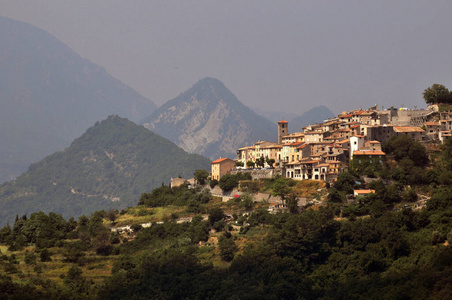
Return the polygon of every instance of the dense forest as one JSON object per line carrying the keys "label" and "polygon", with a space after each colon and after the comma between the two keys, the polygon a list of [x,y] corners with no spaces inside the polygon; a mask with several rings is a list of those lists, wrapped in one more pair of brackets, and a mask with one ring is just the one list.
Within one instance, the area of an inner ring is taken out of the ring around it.
{"label": "dense forest", "polygon": [[[88,216],[66,220],[57,214],[40,212],[16,217],[15,222],[0,229],[0,263],[5,275],[0,275],[0,298],[9,299],[164,299],[450,299],[452,288],[452,190],[450,179],[452,168],[452,138],[443,145],[426,150],[422,145],[405,138],[395,138],[384,145],[389,157],[387,163],[379,170],[354,170],[340,175],[336,183],[329,187],[328,195],[320,205],[309,204],[301,209],[289,209],[300,184],[289,179],[276,177],[253,184],[243,176],[235,184],[254,188],[282,197],[287,202],[288,210],[275,213],[268,212],[268,203],[251,201],[253,193],[240,195],[225,203],[211,195],[208,186],[170,188],[164,185],[140,196],[135,207],[120,211],[98,211]],[[363,185],[364,177],[373,179],[368,185],[376,191],[372,194],[353,200],[349,199],[349,190]],[[160,221],[144,224],[145,218],[156,218],[163,212]],[[121,233],[118,229],[128,224],[131,231]],[[420,204],[419,195],[427,197],[425,204]],[[184,222],[184,216],[191,216],[191,221]]]}

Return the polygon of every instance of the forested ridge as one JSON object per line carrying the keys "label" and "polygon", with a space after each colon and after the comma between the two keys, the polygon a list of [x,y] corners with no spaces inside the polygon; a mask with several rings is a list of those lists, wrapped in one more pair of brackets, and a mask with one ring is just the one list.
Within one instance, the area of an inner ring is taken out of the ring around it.
{"label": "forested ridge", "polygon": [[150,191],[164,182],[168,184],[171,178],[182,176],[189,178],[197,168],[209,168],[210,162],[207,158],[194,154],[188,154],[168,140],[126,119],[113,115],[89,128],[67,148],[63,151],[57,152],[30,166],[26,172],[13,181],[0,185],[0,203],[2,207],[0,214],[0,226],[13,221],[16,214],[29,214],[38,210],[61,213],[66,218],[78,216],[102,209],[107,210],[111,208],[120,209],[135,205],[140,193]]}
{"label": "forested ridge", "polygon": [[[300,210],[292,208],[293,201],[300,183],[289,179],[275,177],[257,183],[240,174],[240,188],[252,188],[284,196],[289,211],[271,214],[265,202],[253,203],[251,191],[224,203],[212,196],[207,188],[182,186],[174,189],[163,185],[137,199],[138,206],[120,211],[98,211],[88,216],[66,220],[57,214],[34,213],[28,216],[17,216],[15,223],[0,230],[1,256],[0,264],[4,271],[0,283],[0,298],[40,299],[44,297],[59,299],[331,299],[449,299],[452,292],[452,189],[449,175],[452,169],[452,138],[444,145],[429,151],[415,143],[410,147],[400,147],[409,141],[394,139],[384,146],[390,157],[387,164],[378,170],[352,170],[341,175],[336,183],[329,188],[329,197],[320,205],[309,205]],[[376,193],[347,203],[348,190],[362,184],[362,172],[375,179],[369,185]],[[111,232],[108,227],[119,228],[130,224],[130,233]],[[415,207],[418,195],[429,196],[424,207]],[[190,215],[192,222],[179,222]],[[144,226],[146,220],[153,223]]]}

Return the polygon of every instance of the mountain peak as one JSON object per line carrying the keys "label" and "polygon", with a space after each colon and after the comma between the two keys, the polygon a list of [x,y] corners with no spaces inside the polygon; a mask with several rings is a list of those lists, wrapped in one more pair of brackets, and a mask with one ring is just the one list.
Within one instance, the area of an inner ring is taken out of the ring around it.
{"label": "mountain peak", "polygon": [[207,77],[199,81],[189,89],[163,105],[150,116],[142,121],[144,126],[171,140],[188,152],[201,154],[212,159],[220,157],[235,157],[237,148],[241,147],[245,144],[249,144],[261,139],[270,140],[276,140],[277,134],[276,124],[255,113],[249,108],[240,102],[230,90],[226,88],[222,82],[215,78]]}

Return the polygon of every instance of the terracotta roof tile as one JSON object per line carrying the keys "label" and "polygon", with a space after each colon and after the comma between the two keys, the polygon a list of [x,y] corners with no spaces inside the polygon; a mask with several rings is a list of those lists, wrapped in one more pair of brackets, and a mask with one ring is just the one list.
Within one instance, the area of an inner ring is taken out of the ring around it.
{"label": "terracotta roof tile", "polygon": [[219,159],[218,159],[214,161],[212,161],[212,164],[214,164],[222,162],[228,160],[232,160],[228,158],[221,158]]}
{"label": "terracotta roof tile", "polygon": [[382,151],[353,151],[353,155],[355,156],[356,155],[387,155]]}

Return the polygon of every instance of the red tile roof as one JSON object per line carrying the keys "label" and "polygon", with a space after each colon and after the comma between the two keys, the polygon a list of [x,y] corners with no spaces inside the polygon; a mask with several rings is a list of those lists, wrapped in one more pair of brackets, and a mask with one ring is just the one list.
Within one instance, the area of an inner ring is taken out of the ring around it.
{"label": "red tile roof", "polygon": [[375,190],[371,189],[365,189],[361,190],[354,190],[354,193],[361,194],[366,194],[375,193]]}
{"label": "red tile roof", "polygon": [[227,160],[232,160],[228,158],[221,158],[219,159],[218,159],[214,161],[212,161],[212,164],[220,163]]}
{"label": "red tile roof", "polygon": [[288,121],[282,120],[278,122],[278,124],[283,123],[288,123]]}
{"label": "red tile roof", "polygon": [[425,132],[422,128],[418,127],[404,126],[394,126],[394,131],[397,132]]}
{"label": "red tile roof", "polygon": [[353,151],[353,155],[387,155],[382,151]]}

